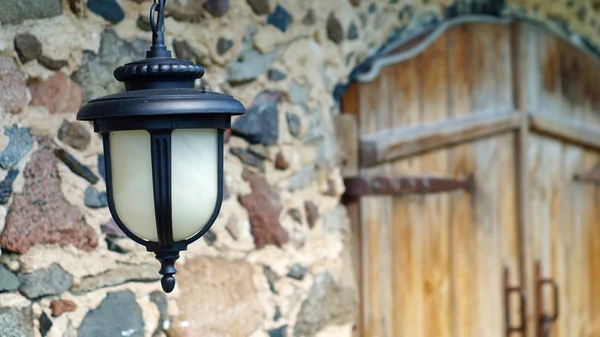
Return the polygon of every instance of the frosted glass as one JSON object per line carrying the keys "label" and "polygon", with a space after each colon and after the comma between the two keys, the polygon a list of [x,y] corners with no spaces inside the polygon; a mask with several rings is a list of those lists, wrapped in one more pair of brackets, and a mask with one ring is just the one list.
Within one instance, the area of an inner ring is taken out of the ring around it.
{"label": "frosted glass", "polygon": [[133,131],[110,132],[110,151],[113,197],[117,214],[130,231],[146,240],[157,242],[158,238],[156,228],[153,188],[150,135],[146,130],[137,130]]}
{"label": "frosted glass", "polygon": [[217,129],[177,129],[172,134],[172,206],[173,234],[175,241],[187,239],[201,230],[213,214],[216,205],[218,190],[218,144]]}

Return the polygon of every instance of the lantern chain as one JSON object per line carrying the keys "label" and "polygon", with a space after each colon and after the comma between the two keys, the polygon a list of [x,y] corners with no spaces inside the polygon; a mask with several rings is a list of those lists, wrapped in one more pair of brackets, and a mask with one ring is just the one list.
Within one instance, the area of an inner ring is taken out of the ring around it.
{"label": "lantern chain", "polygon": [[152,40],[153,46],[160,47],[165,46],[164,33],[165,28],[164,19],[164,11],[166,4],[166,0],[154,0],[153,4],[150,11],[150,23],[153,34],[153,38]]}

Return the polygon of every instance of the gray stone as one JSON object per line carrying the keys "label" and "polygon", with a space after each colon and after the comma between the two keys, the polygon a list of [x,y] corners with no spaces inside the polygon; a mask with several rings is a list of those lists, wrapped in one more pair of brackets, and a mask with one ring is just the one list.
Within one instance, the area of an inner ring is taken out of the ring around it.
{"label": "gray stone", "polygon": [[270,157],[269,149],[263,145],[259,144],[254,144],[249,146],[248,151],[261,159],[266,160],[268,160]]}
{"label": "gray stone", "polygon": [[90,182],[92,184],[96,184],[100,179],[92,172],[90,168],[86,166],[81,163],[71,155],[62,149],[55,149],[53,152],[56,157],[61,160],[64,164],[68,166],[70,170],[74,173]]}
{"label": "gray stone", "polygon": [[281,92],[273,91],[262,91],[255,99],[245,115],[237,119],[232,126],[232,135],[242,138],[252,144],[262,144],[266,146],[271,146],[275,145],[279,136],[278,106],[281,96]]}
{"label": "gray stone", "polygon": [[239,147],[232,147],[230,150],[231,153],[242,161],[246,165],[258,168],[261,172],[265,171],[263,160],[247,150]]}
{"label": "gray stone", "polygon": [[286,119],[288,126],[289,131],[292,136],[296,137],[300,134],[301,130],[301,121],[299,116],[292,112],[287,112],[286,115]]}
{"label": "gray stone", "polygon": [[310,8],[305,15],[302,20],[302,23],[305,25],[309,25],[307,26],[314,25],[316,22],[316,14],[313,8]]}
{"label": "gray stone", "polygon": [[63,142],[78,150],[84,151],[91,142],[91,135],[83,125],[81,122],[70,122],[65,119],[62,124],[58,132],[58,138]]}
{"label": "gray stone", "polygon": [[19,278],[21,283],[19,290],[26,298],[35,299],[43,296],[59,294],[69,289],[69,288],[73,283],[73,277],[55,262],[47,268],[34,271],[35,272],[19,274]]}
{"label": "gray stone", "polygon": [[6,170],[12,168],[17,165],[23,156],[31,149],[33,142],[28,128],[20,128],[16,125],[14,125],[9,129],[5,129],[4,134],[9,137],[9,142],[7,147],[0,154],[0,167]]}
{"label": "gray stone", "polygon": [[77,331],[77,337],[113,337],[117,336],[138,337],[144,337],[144,323],[142,311],[132,292],[128,291],[121,291],[109,293],[96,309],[92,310],[87,313]]}
{"label": "gray stone", "polygon": [[120,38],[111,28],[107,28],[102,34],[100,48],[97,56],[91,52],[84,52],[82,59],[82,65],[80,69],[72,75],[72,79],[81,86],[85,101],[122,91],[124,89],[123,85],[116,81],[113,76],[114,69],[126,63],[136,60],[145,58],[145,53],[150,42],[136,38],[130,43]]}
{"label": "gray stone", "polygon": [[288,213],[297,223],[302,224],[302,215],[300,210],[296,208],[293,208],[289,210]]}
{"label": "gray stone", "polygon": [[19,170],[10,170],[7,174],[5,178],[1,183],[0,181],[0,205],[6,205],[10,199],[11,196],[13,192],[13,183],[17,176],[18,176]]}
{"label": "gray stone", "polygon": [[295,279],[300,281],[303,280],[306,275],[308,271],[308,268],[298,263],[297,263],[293,265],[292,266],[286,276],[290,278]]}
{"label": "gray stone", "polygon": [[268,329],[269,337],[287,337],[287,330],[288,326],[286,325],[282,326],[278,328],[269,330]]}
{"label": "gray stone", "polygon": [[40,41],[33,35],[28,33],[24,33],[16,36],[14,42],[15,49],[22,63],[26,63],[33,60],[37,59],[42,53],[42,45]]}
{"label": "gray stone", "polygon": [[230,1],[228,0],[206,0],[203,6],[206,11],[210,13],[213,17],[220,17],[226,14],[228,11],[230,7]]}
{"label": "gray stone", "polygon": [[97,156],[98,166],[98,172],[104,181],[106,181],[105,168],[105,166],[104,155],[100,154]]}
{"label": "gray stone", "polygon": [[247,49],[240,54],[237,59],[233,60],[227,64],[226,69],[228,76],[228,81],[232,83],[243,83],[251,81],[268,70],[278,55],[278,51],[277,50],[269,54],[263,54],[254,49]]}
{"label": "gray stone", "polygon": [[329,272],[325,272],[315,276],[314,282],[306,300],[302,303],[300,311],[299,311],[294,329],[294,336],[312,337],[320,330],[328,325],[340,325],[355,319],[358,299],[354,290],[348,288],[344,288],[337,284]]}
{"label": "gray stone", "polygon": [[117,268],[111,269],[97,275],[83,277],[80,282],[72,287],[70,291],[77,296],[97,289],[119,285],[128,282],[153,282],[159,280],[161,277],[156,266],[150,265],[121,264]]}
{"label": "gray stone", "polygon": [[270,0],[247,0],[247,2],[252,9],[255,14],[260,15],[264,15],[268,14],[272,12],[272,9],[270,4]]}
{"label": "gray stone", "polygon": [[20,308],[14,308],[4,307],[0,309],[0,336],[5,337],[29,337],[34,336],[33,323],[33,315],[31,307]]}
{"label": "gray stone", "polygon": [[368,12],[371,14],[375,13],[377,10],[377,5],[375,3],[371,3],[368,8]]}
{"label": "gray stone", "polygon": [[346,233],[349,231],[348,224],[349,226],[346,207],[340,206],[335,208],[328,211],[323,214],[323,227],[324,231],[329,233],[338,232]]}
{"label": "gray stone", "polygon": [[290,13],[284,8],[278,4],[275,9],[267,18],[267,23],[272,25],[279,29],[282,32],[286,32],[287,29],[292,21],[292,17]]}
{"label": "gray stone", "polygon": [[39,331],[42,337],[45,337],[52,326],[53,324],[51,320],[46,313],[42,311],[42,313],[38,320],[39,322]]}
{"label": "gray stone", "polygon": [[277,69],[269,69],[267,75],[267,76],[270,81],[277,82],[284,80],[287,76],[285,73]]}
{"label": "gray stone", "polygon": [[313,229],[316,223],[319,218],[319,214],[318,207],[314,202],[310,201],[306,201],[304,205],[305,208],[306,218],[309,228]]}
{"label": "gray stone", "polygon": [[0,55],[0,111],[3,110],[10,113],[16,114],[21,112],[23,107],[27,104],[29,90],[26,84],[26,76],[19,68],[12,57]]}
{"label": "gray stone", "polygon": [[269,289],[270,289],[272,293],[276,294],[278,293],[275,287],[275,283],[279,280],[279,276],[268,266],[263,266],[263,273],[265,276],[269,285]]}
{"label": "gray stone", "polygon": [[210,230],[204,234],[203,238],[205,241],[209,246],[213,246],[214,244],[217,240],[217,235],[214,231]]}
{"label": "gray stone", "polygon": [[18,289],[20,284],[18,277],[5,267],[0,264],[0,293],[14,291]]}
{"label": "gray stone", "polygon": [[314,179],[316,175],[316,168],[315,164],[310,164],[303,167],[297,172],[289,178],[290,188],[292,190],[298,190],[303,188],[309,185]]}
{"label": "gray stone", "polygon": [[39,64],[50,70],[57,71],[69,65],[67,60],[54,60],[46,56],[42,55],[37,58]]}
{"label": "gray stone", "polygon": [[110,237],[117,238],[123,238],[127,237],[125,233],[121,230],[112,218],[108,221],[108,222],[102,225],[101,224],[101,229],[102,233],[103,233]]}
{"label": "gray stone", "polygon": [[125,18],[125,14],[123,10],[119,4],[114,0],[87,0],[87,6],[89,10],[98,15],[99,15],[109,22],[116,24],[120,22]]}
{"label": "gray stone", "polygon": [[348,40],[357,40],[359,36],[358,32],[358,28],[355,22],[351,22],[351,23],[348,30],[347,36]]}
{"label": "gray stone", "polygon": [[217,43],[217,52],[219,55],[223,55],[229,51],[233,46],[233,41],[229,39],[227,39],[220,37]]}
{"label": "gray stone", "polygon": [[97,209],[107,207],[108,203],[107,196],[105,192],[99,192],[95,187],[91,186],[85,190],[84,197],[84,202],[86,206],[93,209]]}
{"label": "gray stone", "polygon": [[278,322],[281,317],[281,310],[279,306],[276,306],[275,308],[275,312],[273,317],[273,321]]}
{"label": "gray stone", "polygon": [[151,29],[150,19],[147,13],[140,13],[136,22],[137,27],[142,30],[148,32],[149,32],[153,29]]}
{"label": "gray stone", "polygon": [[149,296],[150,301],[156,305],[159,312],[159,318],[157,328],[152,336],[161,336],[161,333],[166,326],[168,320],[169,321],[168,311],[168,307],[167,298],[164,292],[160,291],[153,291]]}
{"label": "gray stone", "polygon": [[332,41],[337,44],[339,44],[343,41],[344,37],[344,31],[342,26],[339,20],[335,17],[334,13],[333,14],[332,12],[328,18],[326,26],[328,38]]}
{"label": "gray stone", "polygon": [[318,140],[322,140],[324,136],[323,131],[323,119],[321,114],[319,110],[315,109],[307,113],[308,121],[308,126],[304,135],[302,139],[304,143],[310,143],[314,142]]}
{"label": "gray stone", "polygon": [[62,13],[62,7],[61,0],[2,0],[2,9],[0,12],[0,22],[3,24],[16,24],[28,19],[36,19],[47,18],[59,15]]}
{"label": "gray stone", "polygon": [[295,104],[299,104],[306,105],[307,103],[307,97],[311,90],[311,86],[300,86],[293,83],[292,83],[290,87],[289,95],[289,99],[291,103]]}

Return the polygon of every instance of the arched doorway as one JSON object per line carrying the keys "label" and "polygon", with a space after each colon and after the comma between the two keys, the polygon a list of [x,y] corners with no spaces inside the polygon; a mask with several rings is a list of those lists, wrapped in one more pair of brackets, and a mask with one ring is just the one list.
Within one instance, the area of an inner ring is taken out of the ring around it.
{"label": "arched doorway", "polygon": [[[540,336],[581,337],[600,336],[600,227],[598,173],[592,170],[600,161],[600,77],[600,64],[565,41],[524,23],[498,24],[471,23],[447,29],[415,56],[397,63],[389,62],[371,81],[351,84],[343,97],[338,136],[344,144],[348,207],[357,236],[357,262],[362,293],[362,336],[395,337],[461,337]],[[389,55],[407,53],[428,39],[424,37],[400,47]],[[519,291],[525,300],[523,314],[519,309]],[[558,308],[558,319],[551,321]]]}

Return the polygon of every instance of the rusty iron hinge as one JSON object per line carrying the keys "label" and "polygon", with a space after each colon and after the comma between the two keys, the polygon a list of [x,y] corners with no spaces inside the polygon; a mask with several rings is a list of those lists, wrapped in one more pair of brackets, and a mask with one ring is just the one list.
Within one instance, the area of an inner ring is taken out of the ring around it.
{"label": "rusty iron hinge", "polygon": [[[536,300],[536,317],[538,321],[537,334],[538,337],[549,337],[551,329],[558,319],[559,315],[559,291],[557,283],[552,279],[542,277],[541,264],[538,260],[535,264]],[[543,286],[550,286],[553,292],[554,310],[554,314],[547,314],[544,309]]]}
{"label": "rusty iron hinge", "polygon": [[417,194],[429,194],[454,191],[459,190],[471,191],[474,184],[472,177],[465,179],[458,179],[437,177],[419,176],[379,176],[375,177],[348,177],[344,179],[346,190],[342,198],[343,203],[350,203],[355,202],[363,196],[368,195],[394,195]]}
{"label": "rusty iron hinge", "polygon": [[[504,307],[505,329],[505,333],[506,337],[510,337],[514,333],[526,333],[526,310],[527,306],[525,293],[521,286],[509,286],[509,269],[505,266],[503,272],[504,294]],[[520,318],[519,325],[515,326],[511,325],[510,314],[511,308],[510,303],[511,303],[510,299],[512,294],[517,294],[519,298],[519,312]]]}

